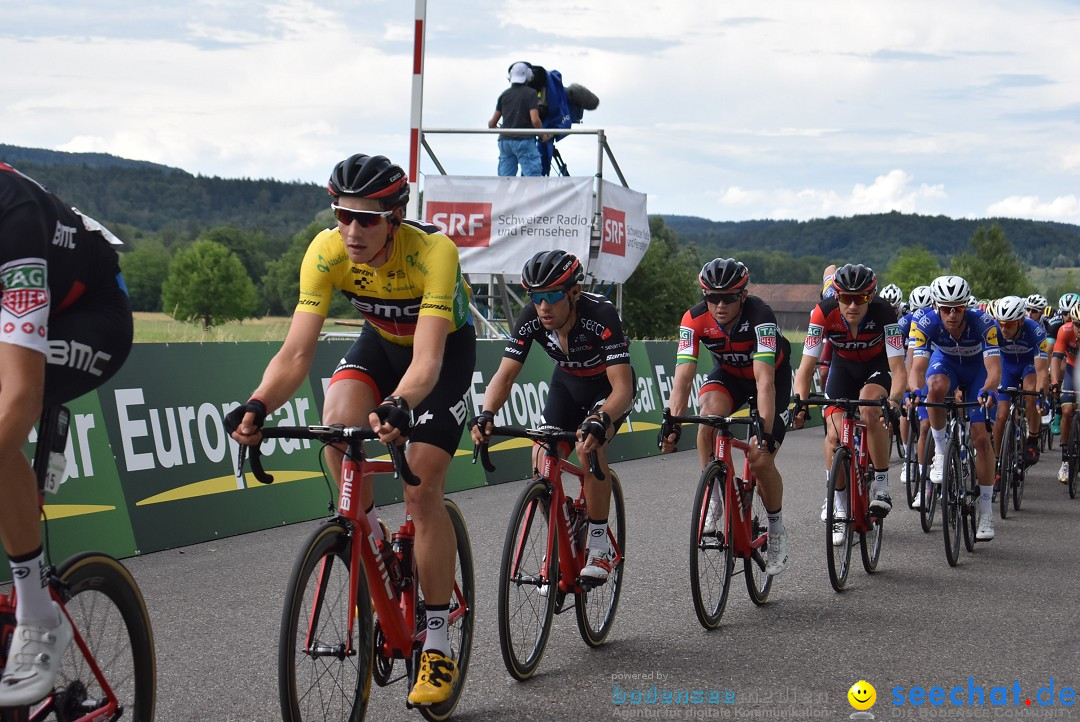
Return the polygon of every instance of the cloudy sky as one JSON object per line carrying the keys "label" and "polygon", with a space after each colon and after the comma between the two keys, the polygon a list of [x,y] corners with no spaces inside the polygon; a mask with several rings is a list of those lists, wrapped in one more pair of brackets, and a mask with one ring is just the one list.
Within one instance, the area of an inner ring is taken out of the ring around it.
{"label": "cloudy sky", "polygon": [[[960,217],[1006,216],[1080,222],[1080,0],[840,0],[751,2],[707,0],[428,0],[424,117],[425,128],[485,128],[512,61],[523,60],[561,71],[565,81],[584,84],[600,97],[600,107],[585,115],[585,126],[605,129],[612,150],[631,187],[649,194],[649,212],[696,215],[714,219],[809,218],[893,210]],[[324,182],[334,162],[353,152],[381,153],[408,164],[414,2],[407,0],[269,0],[258,2],[223,0],[0,0],[0,143],[73,151],[97,151],[161,163],[206,175]],[[453,174],[494,175],[497,152],[493,135],[430,135],[428,139],[440,161]],[[597,150],[593,136],[571,136],[558,145],[573,175],[595,173]],[[438,173],[425,155],[420,172]]]}

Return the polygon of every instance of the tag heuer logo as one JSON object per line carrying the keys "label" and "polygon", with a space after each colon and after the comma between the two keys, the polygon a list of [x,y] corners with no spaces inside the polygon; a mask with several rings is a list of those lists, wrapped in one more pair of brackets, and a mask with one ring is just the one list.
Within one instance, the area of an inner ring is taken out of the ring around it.
{"label": "tag heuer logo", "polygon": [[35,261],[11,264],[0,270],[0,286],[3,290],[2,307],[18,318],[48,305],[48,295],[46,285],[46,271],[44,263]]}

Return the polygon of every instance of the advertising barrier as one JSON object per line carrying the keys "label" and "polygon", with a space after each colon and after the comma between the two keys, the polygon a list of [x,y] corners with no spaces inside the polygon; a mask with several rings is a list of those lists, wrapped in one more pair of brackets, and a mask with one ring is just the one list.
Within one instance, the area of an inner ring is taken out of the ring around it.
{"label": "advertising barrier", "polygon": [[[64,481],[57,494],[46,496],[44,514],[48,518],[50,555],[56,563],[78,550],[97,549],[121,558],[322,517],[337,497],[320,470],[319,448],[304,440],[273,440],[263,443],[266,469],[276,477],[273,485],[262,485],[250,473],[235,475],[238,446],[225,432],[224,415],[247,399],[279,343],[224,343],[216,344],[137,344],[121,372],[98,390],[67,404],[72,412]],[[656,435],[673,384],[675,341],[631,342],[631,358],[637,385],[632,414],[610,446],[609,459],[614,462],[657,454]],[[496,471],[490,474],[472,460],[473,446],[466,431],[450,468],[446,488],[449,492],[525,478],[531,474],[529,445],[519,439],[497,440],[490,449]],[[326,340],[319,345],[310,377],[286,404],[268,417],[267,425],[318,423],[328,377],[350,342]],[[514,385],[510,398],[496,419],[496,424],[535,426],[540,420],[553,367],[546,355],[535,349]],[[502,357],[503,341],[479,341],[476,367],[467,400],[467,419],[482,411],[484,392]],[[402,499],[401,482],[388,477],[376,477],[376,503],[385,505]],[[696,411],[696,392],[712,365],[708,360],[700,362],[691,401]],[[684,433],[682,447],[689,448],[695,435]],[[373,443],[370,452],[382,456],[386,449]],[[0,563],[1,578],[9,578],[9,566]]]}

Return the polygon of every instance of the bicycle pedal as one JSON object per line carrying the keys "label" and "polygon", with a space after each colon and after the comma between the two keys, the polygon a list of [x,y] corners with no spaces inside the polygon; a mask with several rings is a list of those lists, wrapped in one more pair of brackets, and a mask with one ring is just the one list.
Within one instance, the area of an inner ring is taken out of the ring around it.
{"label": "bicycle pedal", "polygon": [[588,592],[595,588],[607,583],[607,579],[602,580],[586,577],[579,576],[576,581],[577,585],[582,588],[583,591]]}

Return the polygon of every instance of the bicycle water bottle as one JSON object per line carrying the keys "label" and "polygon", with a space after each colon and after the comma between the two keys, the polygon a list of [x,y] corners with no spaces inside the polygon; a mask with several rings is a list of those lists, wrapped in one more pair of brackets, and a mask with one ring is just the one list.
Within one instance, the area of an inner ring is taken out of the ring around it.
{"label": "bicycle water bottle", "polygon": [[413,539],[396,531],[392,536],[393,563],[395,576],[391,577],[394,584],[400,591],[409,587],[411,583],[411,573],[407,578],[403,570],[412,570],[412,559]]}

